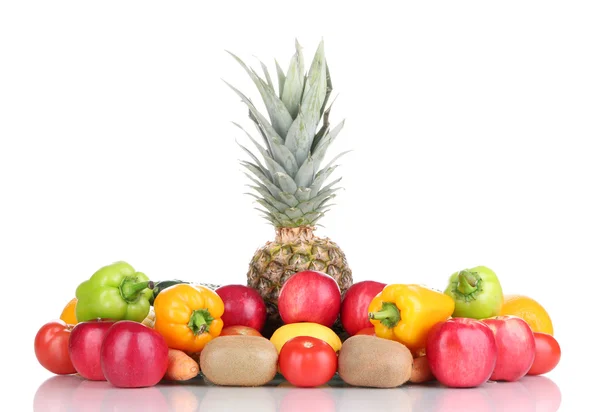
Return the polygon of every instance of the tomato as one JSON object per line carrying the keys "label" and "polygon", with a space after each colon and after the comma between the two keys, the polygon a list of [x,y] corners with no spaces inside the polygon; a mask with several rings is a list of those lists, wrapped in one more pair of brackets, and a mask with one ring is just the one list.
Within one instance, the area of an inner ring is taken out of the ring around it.
{"label": "tomato", "polygon": [[56,320],[44,324],[36,333],[34,346],[35,354],[40,364],[49,371],[58,375],[65,375],[77,373],[71,361],[68,348],[71,331],[73,327],[61,320]]}
{"label": "tomato", "polygon": [[535,344],[535,356],[534,361],[527,375],[539,375],[547,373],[554,369],[560,361],[561,355],[561,351],[560,346],[555,338],[550,334],[539,332],[534,332]]}
{"label": "tomato", "polygon": [[228,326],[223,328],[219,336],[238,335],[255,336],[262,337],[262,334],[255,329],[247,326],[241,325],[234,325]]}
{"label": "tomato", "polygon": [[337,370],[337,355],[331,346],[326,342],[318,338],[307,336],[297,336],[287,341],[282,347],[279,356],[279,369],[284,378],[293,385],[299,387],[314,387],[322,385],[332,379]]}
{"label": "tomato", "polygon": [[368,327],[360,330],[355,334],[358,335],[367,335],[376,336],[376,334],[374,328],[375,327]]}

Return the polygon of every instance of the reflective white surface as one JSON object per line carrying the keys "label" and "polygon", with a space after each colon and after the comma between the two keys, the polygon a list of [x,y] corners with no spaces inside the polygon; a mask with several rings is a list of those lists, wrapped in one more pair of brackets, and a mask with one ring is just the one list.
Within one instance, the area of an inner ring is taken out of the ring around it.
{"label": "reflective white surface", "polygon": [[135,389],[118,389],[105,382],[86,381],[76,376],[54,376],[41,383],[34,396],[33,412],[48,411],[175,411],[179,412],[204,411],[275,411],[288,412],[371,411],[449,412],[466,410],[480,412],[494,411],[551,412],[558,411],[561,404],[561,390],[550,378],[544,376],[526,377],[518,382],[508,383],[487,383],[479,388],[467,389],[447,389],[438,384],[408,385],[392,389],[376,389],[347,387],[338,378],[319,388],[296,388],[278,377],[267,386],[254,388],[220,387],[207,384],[201,377],[184,383],[162,383],[154,387]]}

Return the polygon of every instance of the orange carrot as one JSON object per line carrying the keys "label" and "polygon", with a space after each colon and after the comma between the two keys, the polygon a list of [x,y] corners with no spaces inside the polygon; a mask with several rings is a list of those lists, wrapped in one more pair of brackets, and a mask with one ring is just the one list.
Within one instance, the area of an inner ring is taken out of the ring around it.
{"label": "orange carrot", "polygon": [[199,364],[191,357],[181,350],[173,349],[169,348],[168,357],[169,362],[167,371],[164,377],[165,380],[179,381],[183,381],[191,379],[195,377],[199,374]]}
{"label": "orange carrot", "polygon": [[408,382],[417,383],[423,383],[431,381],[435,379],[430,369],[426,356],[421,356],[413,359],[413,366],[411,376]]}

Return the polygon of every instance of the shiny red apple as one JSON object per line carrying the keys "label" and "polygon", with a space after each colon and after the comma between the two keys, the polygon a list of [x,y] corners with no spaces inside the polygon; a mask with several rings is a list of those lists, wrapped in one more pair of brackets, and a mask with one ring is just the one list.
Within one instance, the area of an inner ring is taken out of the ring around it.
{"label": "shiny red apple", "polygon": [[535,340],[533,332],[528,324],[522,319],[518,317],[510,315],[492,317],[481,320],[488,325],[494,334],[498,352],[498,356],[494,371],[490,379],[494,381],[516,381],[525,376],[530,369],[535,359]]}
{"label": "shiny red apple", "polygon": [[341,294],[339,286],[335,279],[323,272],[308,270],[296,273],[286,280],[282,286],[278,300],[278,307],[281,318],[285,324],[301,322],[312,322],[331,327],[339,316],[341,304]]}
{"label": "shiny red apple", "polygon": [[345,331],[351,336],[356,335],[360,330],[374,326],[370,322],[368,315],[368,307],[373,299],[386,285],[385,283],[367,280],[354,283],[346,292],[342,300],[340,312],[340,320]]}
{"label": "shiny red apple", "polygon": [[164,338],[157,331],[138,322],[122,320],[113,324],[107,332],[101,348],[101,367],[107,381],[113,386],[123,388],[139,388],[153,386],[159,383],[166,373],[169,363],[168,353],[169,348]]}
{"label": "shiny red apple", "polygon": [[100,357],[102,344],[108,330],[115,322],[111,320],[91,320],[76,324],[71,332],[69,340],[69,355],[76,370],[82,377],[89,380],[102,381],[106,380],[102,371]]}
{"label": "shiny red apple", "polygon": [[477,387],[488,381],[494,370],[497,357],[497,348],[492,330],[483,322],[469,318],[453,318],[439,323],[430,328],[427,339],[426,351],[430,369],[432,373],[439,382],[448,387],[459,388]]}
{"label": "shiny red apple", "polygon": [[225,327],[234,326],[246,326],[254,329],[260,332],[264,326],[267,314],[266,305],[258,291],[248,286],[235,284],[221,286],[214,291],[220,296],[223,301],[225,309],[222,319]]}

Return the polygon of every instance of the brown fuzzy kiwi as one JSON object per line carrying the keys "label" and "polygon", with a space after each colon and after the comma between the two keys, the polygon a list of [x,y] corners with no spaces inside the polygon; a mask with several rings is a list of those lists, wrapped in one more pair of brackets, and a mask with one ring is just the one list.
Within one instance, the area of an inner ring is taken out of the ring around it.
{"label": "brown fuzzy kiwi", "polygon": [[343,344],[339,354],[338,363],[338,373],[341,379],[348,384],[354,386],[381,388],[391,388],[401,386],[411,378],[413,358],[409,349],[399,342],[368,335],[356,335],[347,339]]}
{"label": "brown fuzzy kiwi", "polygon": [[200,355],[200,368],[204,377],[214,384],[225,386],[244,386],[249,387],[265,385],[275,377],[277,370],[278,353],[274,344],[264,337],[239,335],[221,336],[212,340],[205,346]]}

